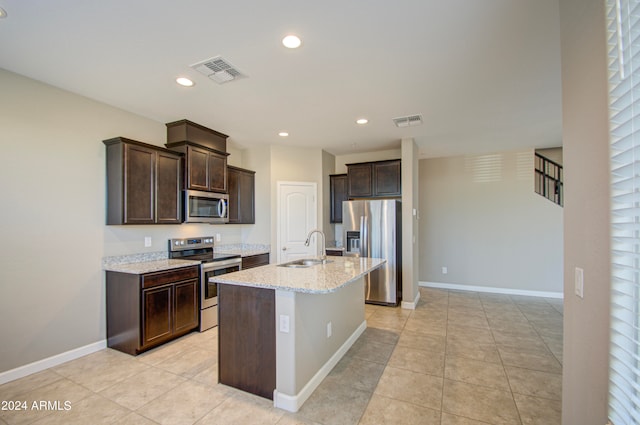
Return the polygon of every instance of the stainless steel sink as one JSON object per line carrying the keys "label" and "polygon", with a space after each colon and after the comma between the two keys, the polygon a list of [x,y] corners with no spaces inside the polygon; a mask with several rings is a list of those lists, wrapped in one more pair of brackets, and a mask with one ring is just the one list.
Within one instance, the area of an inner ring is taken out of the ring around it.
{"label": "stainless steel sink", "polygon": [[313,259],[299,259],[284,263],[277,265],[281,267],[296,268],[305,268],[310,267],[315,265],[324,264],[333,262],[329,260]]}

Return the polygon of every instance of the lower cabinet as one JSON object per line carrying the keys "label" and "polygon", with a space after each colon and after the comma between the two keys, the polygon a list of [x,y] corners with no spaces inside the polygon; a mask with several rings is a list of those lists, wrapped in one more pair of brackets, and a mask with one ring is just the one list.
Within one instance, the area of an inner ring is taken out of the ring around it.
{"label": "lower cabinet", "polygon": [[242,269],[248,269],[261,266],[268,265],[270,261],[270,253],[263,253],[265,254],[260,254],[248,256],[242,258]]}
{"label": "lower cabinet", "polygon": [[142,274],[136,274],[108,271],[106,276],[107,308],[107,345],[111,348],[130,354],[135,355],[156,346],[185,334],[197,328],[199,324],[199,266],[191,266],[167,271]]}

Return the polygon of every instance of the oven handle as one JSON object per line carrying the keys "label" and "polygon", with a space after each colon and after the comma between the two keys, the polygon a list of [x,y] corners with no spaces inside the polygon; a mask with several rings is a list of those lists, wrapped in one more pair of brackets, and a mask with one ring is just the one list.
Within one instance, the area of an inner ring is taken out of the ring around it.
{"label": "oven handle", "polygon": [[234,266],[239,265],[241,270],[242,258],[234,258],[231,259],[202,263],[202,270],[205,272],[226,268],[230,266]]}

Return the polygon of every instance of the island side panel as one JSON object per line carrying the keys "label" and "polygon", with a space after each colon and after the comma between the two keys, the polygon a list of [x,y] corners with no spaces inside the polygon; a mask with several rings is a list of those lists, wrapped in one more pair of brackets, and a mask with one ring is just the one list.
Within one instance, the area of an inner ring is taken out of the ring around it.
{"label": "island side panel", "polygon": [[218,357],[219,382],[268,399],[273,399],[273,392],[276,387],[276,347],[275,290],[225,284],[218,285],[219,330],[219,352]]}

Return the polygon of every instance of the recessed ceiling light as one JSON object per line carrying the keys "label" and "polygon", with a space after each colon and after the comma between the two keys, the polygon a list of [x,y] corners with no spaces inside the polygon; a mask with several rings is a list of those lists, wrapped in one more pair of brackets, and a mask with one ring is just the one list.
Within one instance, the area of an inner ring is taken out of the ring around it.
{"label": "recessed ceiling light", "polygon": [[368,119],[364,118],[360,118],[356,120],[356,123],[360,125],[363,125],[368,123],[369,122]]}
{"label": "recessed ceiling light", "polygon": [[191,80],[185,77],[178,77],[180,78],[176,78],[176,82],[180,85],[186,87],[190,87],[194,86],[195,83]]}
{"label": "recessed ceiling light", "polygon": [[4,9],[3,10],[0,6],[0,18],[5,18],[7,17],[7,13]]}
{"label": "recessed ceiling light", "polygon": [[286,137],[290,135],[289,134],[288,132],[281,131],[283,132],[279,132],[278,135],[282,137]]}
{"label": "recessed ceiling light", "polygon": [[297,48],[301,45],[301,41],[300,38],[294,35],[288,35],[283,38],[282,42],[285,47],[293,49],[293,48]]}

